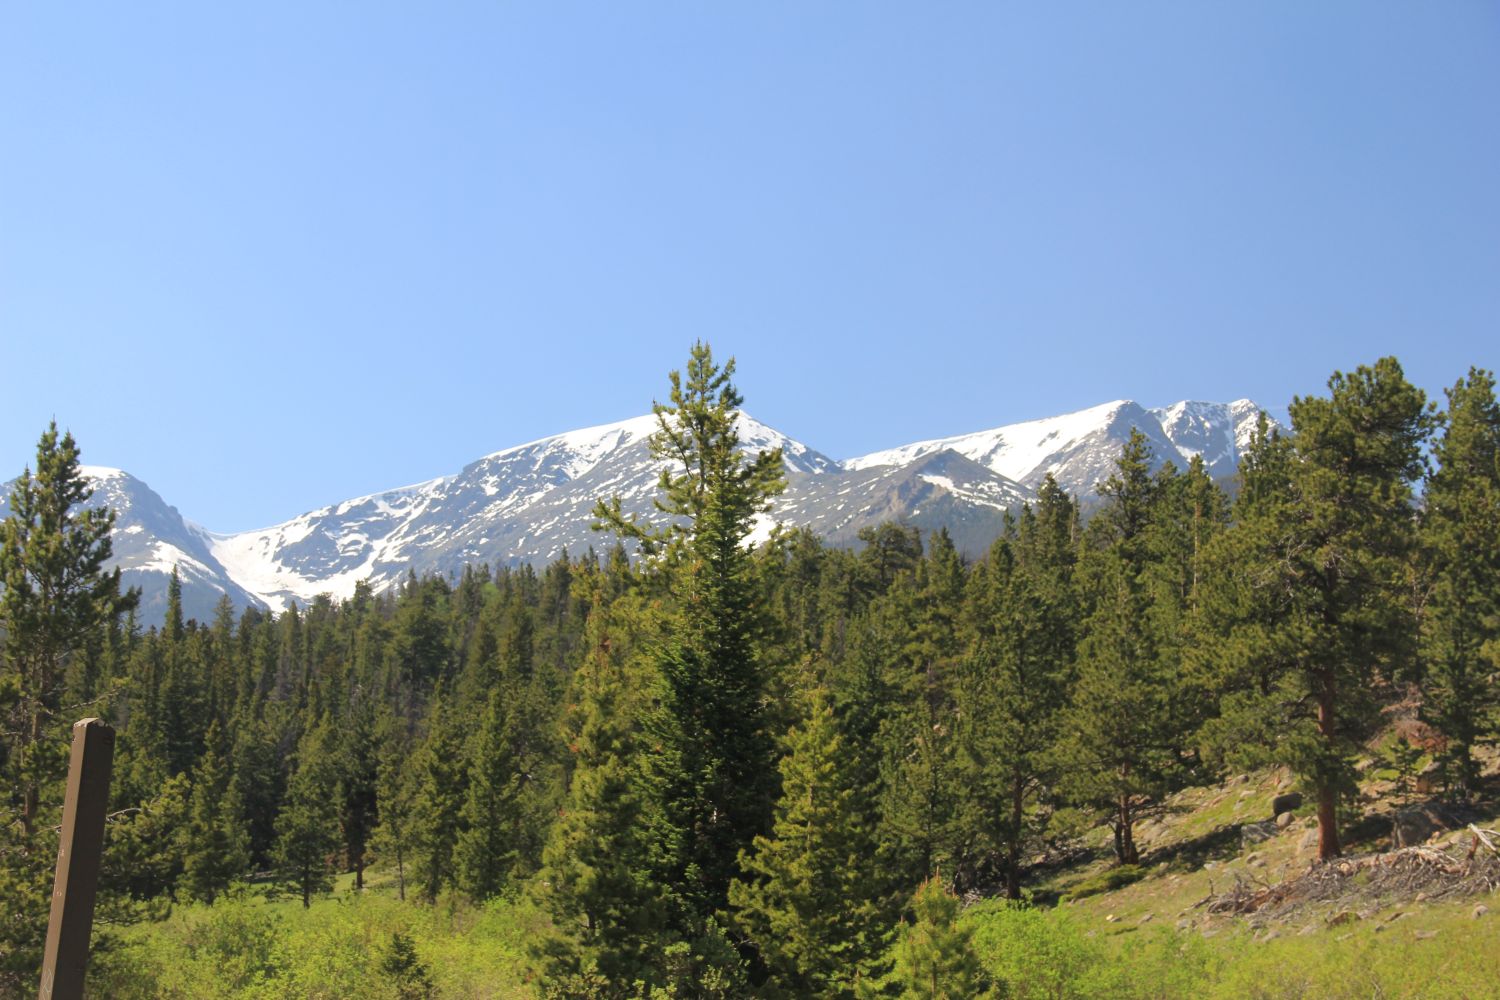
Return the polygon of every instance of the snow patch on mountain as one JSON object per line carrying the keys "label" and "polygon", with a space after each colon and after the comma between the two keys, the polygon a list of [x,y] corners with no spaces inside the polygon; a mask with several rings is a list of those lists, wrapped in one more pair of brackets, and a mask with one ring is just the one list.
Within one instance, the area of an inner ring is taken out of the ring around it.
{"label": "snow patch on mountain", "polygon": [[1014,481],[1022,481],[1051,457],[1104,426],[1128,401],[1119,400],[1063,415],[1008,425],[985,431],[915,443],[847,460],[843,464],[846,469],[861,469],[885,465],[902,465],[925,455],[944,450],[952,450]]}

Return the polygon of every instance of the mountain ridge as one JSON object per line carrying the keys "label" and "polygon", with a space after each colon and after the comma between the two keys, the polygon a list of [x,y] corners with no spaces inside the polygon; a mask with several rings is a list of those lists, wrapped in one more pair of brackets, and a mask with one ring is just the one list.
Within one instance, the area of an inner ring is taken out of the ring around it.
{"label": "mountain ridge", "polygon": [[[127,582],[144,591],[143,620],[158,619],[173,564],[182,576],[185,612],[205,621],[222,594],[234,603],[278,610],[307,603],[321,593],[346,598],[361,580],[379,592],[413,572],[455,574],[467,564],[513,565],[550,562],[566,550],[577,554],[594,544],[590,511],[599,497],[619,496],[627,513],[650,514],[660,468],[648,449],[658,418],[649,414],[548,436],[491,452],[450,475],[332,503],[264,528],[221,534],[186,519],[145,484],[122,470],[90,465],[85,471],[96,483],[95,505],[107,503],[118,511],[115,560]],[[738,428],[747,453],[780,446],[786,463],[789,487],[755,528],[752,543],[768,538],[772,523],[813,530],[835,545],[856,545],[860,529],[893,519],[929,532],[945,526],[964,553],[977,557],[1001,531],[1005,514],[1030,499],[1048,474],[1086,502],[1107,475],[1132,428],[1144,433],[1159,464],[1201,454],[1211,476],[1231,476],[1261,410],[1249,399],[1218,403],[1186,400],[1151,410],[1125,398],[1065,414],[904,445],[838,461],[742,412]]]}

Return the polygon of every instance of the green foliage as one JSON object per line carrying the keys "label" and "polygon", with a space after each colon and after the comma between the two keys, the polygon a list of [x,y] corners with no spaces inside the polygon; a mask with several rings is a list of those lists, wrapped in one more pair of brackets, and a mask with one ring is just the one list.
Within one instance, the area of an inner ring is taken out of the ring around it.
{"label": "green foliage", "polygon": [[325,721],[309,729],[298,745],[295,765],[288,787],[287,800],[277,819],[278,836],[275,855],[278,877],[292,891],[300,895],[304,909],[309,908],[313,895],[327,892],[332,888],[337,852],[340,845],[335,778],[332,767],[333,732],[329,723]]}
{"label": "green foliage", "polygon": [[663,977],[657,957],[667,939],[667,911],[662,888],[652,883],[634,762],[638,736],[633,724],[628,677],[631,633],[645,623],[632,602],[618,601],[607,610],[598,594],[586,628],[585,659],[573,679],[569,702],[574,706],[568,722],[568,745],[574,759],[572,778],[561,815],[551,829],[534,892],[552,918],[553,931],[532,946],[556,995],[614,997]]}
{"label": "green foliage", "polygon": [[960,901],[939,878],[932,878],[922,885],[912,899],[913,920],[900,929],[894,951],[894,981],[903,1000],[966,1000],[991,994],[988,978],[974,950],[972,929],[959,921]]}
{"label": "green foliage", "polygon": [[50,872],[57,844],[50,828],[55,824],[66,770],[71,719],[60,715],[71,669],[103,642],[104,634],[136,601],[136,594],[119,594],[120,570],[103,571],[111,552],[110,532],[115,517],[107,507],[83,508],[93,493],[80,466],[78,448],[70,432],[59,437],[55,421],[38,441],[35,474],[29,468],[15,481],[9,499],[9,515],[0,526],[0,741],[0,895],[6,915],[0,919],[0,976],[26,982],[38,967],[50,896]]}
{"label": "green foliage", "polygon": [[1134,429],[1110,479],[1100,488],[1106,503],[1090,526],[1077,573],[1085,612],[1079,644],[1077,678],[1061,726],[1067,736],[1057,748],[1061,790],[1072,802],[1095,809],[1110,818],[1118,863],[1135,865],[1140,859],[1133,832],[1136,820],[1189,778],[1185,748],[1192,725],[1181,652],[1193,601],[1191,560],[1215,525],[1214,515],[1198,516],[1203,501],[1188,503],[1195,493],[1213,502],[1213,491],[1198,467],[1184,479],[1169,463],[1157,476],[1150,475],[1151,453],[1145,438]]}
{"label": "green foliage", "polygon": [[826,692],[814,691],[807,720],[790,735],[781,765],[782,790],[771,835],[755,837],[752,852],[741,858],[747,880],[732,883],[729,894],[735,922],[749,938],[778,988],[798,996],[853,997],[856,983],[869,976],[881,954],[891,916],[879,906],[873,832],[862,824],[855,799],[860,790],[855,784]]}
{"label": "green foliage", "polygon": [[1010,898],[1021,896],[1021,855],[1041,834],[1044,824],[1041,801],[1055,781],[1051,754],[1060,737],[1061,713],[1070,695],[1078,628],[1078,603],[1072,577],[1076,558],[1077,508],[1050,476],[1044,481],[1036,508],[1025,506],[1018,524],[1013,523],[970,577],[963,621],[970,645],[961,667],[955,698],[959,720],[959,799],[957,824],[973,873],[959,873],[958,881],[977,881],[979,873],[998,869]]}
{"label": "green foliage", "polygon": [[194,773],[190,813],[180,831],[180,846],[183,868],[181,888],[188,898],[211,904],[228,889],[232,881],[246,873],[249,863],[249,845],[240,802],[230,785],[223,761],[214,748],[219,741],[216,723],[209,731],[209,746]]}
{"label": "green foliage", "polygon": [[656,506],[662,520],[653,526],[623,515],[618,497],[595,508],[597,523],[639,543],[646,552],[659,552],[678,616],[655,652],[658,675],[657,704],[646,720],[641,781],[654,874],[660,884],[670,887],[680,906],[679,930],[689,933],[726,905],[729,882],[738,874],[738,856],[756,834],[767,831],[775,795],[774,744],[765,724],[766,669],[760,654],[762,624],[755,599],[752,561],[744,545],[755,518],[784,487],[780,450],[764,451],[748,461],[740,454],[736,424],[742,399],[732,382],[734,361],[718,367],[707,344],[695,344],[685,373],[671,372],[670,405],[654,404],[660,430],[651,439],[652,455],[664,461]]}
{"label": "green foliage", "polygon": [[1422,620],[1421,648],[1426,669],[1424,712],[1447,736],[1446,758],[1462,791],[1475,791],[1479,775],[1472,749],[1480,741],[1492,738],[1500,721],[1500,686],[1494,679],[1500,668],[1500,405],[1495,400],[1493,374],[1472,368],[1466,377],[1447,390],[1448,409],[1441,419],[1443,432],[1432,449],[1437,465],[1427,483],[1421,522],[1422,567],[1428,593]]}
{"label": "green foliage", "polygon": [[439,693],[435,698],[429,717],[426,737],[411,759],[404,779],[411,790],[411,802],[406,832],[412,863],[412,876],[423,898],[432,903],[454,880],[454,855],[461,829],[461,815],[466,793],[466,767],[463,732],[456,718],[447,710]]}
{"label": "green foliage", "polygon": [[[1244,456],[1232,509],[1199,463],[1158,469],[1141,436],[1129,442],[1092,521],[1050,480],[977,565],[967,565],[947,535],[891,524],[861,531],[858,551],[830,548],[809,532],[781,533],[752,551],[748,531],[781,487],[780,456],[740,451],[733,372],[700,343],[672,384],[653,446],[665,467],[654,516],[640,521],[606,502],[594,514],[644,558],[633,567],[623,546],[539,567],[470,567],[457,582],[433,577],[273,614],[221,605],[208,627],[182,617],[179,580],[170,587],[164,626],[141,633],[99,570],[108,519],[77,507],[76,447],[51,433],[0,537],[0,569],[31,575],[0,599],[0,779],[0,993],[31,988],[53,863],[67,705],[89,702],[120,729],[99,915],[119,936],[100,952],[98,995],[121,996],[635,996],[868,995],[997,989],[1016,996],[1442,995],[1354,937],[1323,957],[1310,942],[1196,941],[1131,923],[1093,939],[1069,913],[984,904],[964,910],[930,878],[939,870],[963,893],[1021,895],[1032,854],[1107,821],[1122,865],[1073,887],[1075,899],[1140,878],[1133,827],[1171,791],[1227,765],[1290,764],[1314,793],[1325,828],[1386,701],[1417,687],[1424,717],[1447,739],[1446,765],[1472,795],[1474,748],[1495,737],[1500,659],[1500,418],[1488,373],[1474,370],[1452,389],[1423,503],[1412,492],[1430,416],[1391,359],[1330,381],[1328,397],[1295,400],[1290,435],[1264,424]],[[254,886],[224,894],[241,875],[269,868],[301,898],[265,903]],[[40,579],[71,559],[81,573],[73,596],[47,604]],[[1445,954],[1470,995],[1485,995],[1468,953]],[[898,949],[896,913],[927,879]],[[342,866],[358,891],[323,901]],[[427,906],[402,905],[408,877]]]}
{"label": "green foliage", "polygon": [[1216,686],[1223,692],[1219,718],[1208,723],[1203,740],[1227,761],[1265,760],[1290,765],[1317,797],[1321,858],[1338,855],[1337,800],[1354,789],[1353,760],[1378,720],[1375,680],[1394,676],[1415,650],[1410,571],[1415,543],[1412,484],[1423,470],[1421,446],[1431,421],[1422,392],[1409,384],[1394,357],[1348,374],[1336,373],[1329,381],[1330,396],[1297,398],[1291,403],[1292,436],[1285,441],[1261,428],[1243,468],[1244,486],[1233,525],[1214,555],[1219,584],[1206,600],[1206,617],[1218,638]]}
{"label": "green foliage", "polygon": [[429,969],[421,960],[410,937],[397,930],[392,934],[390,942],[380,961],[380,971],[394,986],[399,1000],[427,1000],[435,993]]}

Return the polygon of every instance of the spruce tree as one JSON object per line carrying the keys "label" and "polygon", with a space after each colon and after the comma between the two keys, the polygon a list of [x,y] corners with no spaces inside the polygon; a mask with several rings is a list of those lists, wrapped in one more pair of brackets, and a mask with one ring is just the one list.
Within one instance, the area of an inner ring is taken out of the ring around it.
{"label": "spruce tree", "polygon": [[1153,527],[1174,474],[1169,464],[1164,475],[1151,476],[1152,455],[1144,436],[1134,429],[1117,462],[1117,471],[1099,489],[1106,502],[1089,527],[1077,574],[1085,611],[1078,651],[1077,676],[1070,702],[1061,722],[1064,734],[1057,751],[1061,790],[1074,803],[1101,811],[1113,829],[1115,857],[1120,864],[1136,864],[1140,858],[1133,827],[1143,812],[1159,802],[1181,774],[1180,750],[1186,734],[1177,731],[1174,713],[1181,676],[1160,630],[1149,575],[1152,567]]}
{"label": "spruce tree", "polygon": [[136,594],[120,595],[118,568],[106,574],[103,567],[112,554],[110,535],[115,515],[107,508],[83,508],[94,492],[81,468],[77,446],[70,432],[59,438],[55,421],[38,441],[35,474],[29,468],[16,480],[9,498],[9,515],[0,527],[0,629],[0,681],[8,703],[3,752],[9,786],[19,804],[18,822],[26,839],[35,833],[45,791],[55,788],[66,768],[65,753],[50,736],[65,721],[56,717],[69,661],[111,622],[137,602]]}
{"label": "spruce tree", "polygon": [[308,908],[313,895],[331,891],[340,841],[336,779],[331,760],[334,739],[330,722],[325,720],[309,728],[298,745],[295,764],[288,785],[286,800],[276,820],[277,840],[274,860],[280,881],[299,894],[304,908]]}
{"label": "spruce tree", "polygon": [[181,833],[182,868],[181,890],[189,898],[210,904],[227,890],[232,881],[245,873],[249,866],[249,846],[241,805],[230,784],[228,773],[218,749],[219,732],[215,723],[208,732],[208,746],[193,775],[191,809]]}
{"label": "spruce tree", "polygon": [[59,435],[54,421],[38,441],[35,472],[27,468],[11,488],[8,516],[0,527],[0,739],[0,891],[4,913],[0,918],[0,975],[29,979],[41,957],[56,850],[54,809],[60,804],[67,763],[67,727],[74,719],[61,717],[62,696],[75,660],[104,638],[105,631],[136,603],[136,594],[120,594],[118,569],[105,573],[114,515],[107,507],[83,508],[93,491],[81,468],[78,448],[71,434]]}
{"label": "spruce tree", "polygon": [[732,884],[729,895],[736,922],[754,946],[777,988],[793,996],[852,997],[857,983],[869,975],[884,950],[884,937],[891,915],[880,906],[873,831],[861,821],[857,799],[859,792],[826,690],[814,690],[807,720],[791,732],[780,766],[782,790],[770,836],[756,836],[752,849],[740,860],[747,879]]}
{"label": "spruce tree", "polygon": [[959,924],[960,901],[939,877],[933,876],[918,889],[911,901],[913,920],[901,928],[894,952],[895,964],[894,981],[903,1000],[968,1000],[990,994],[985,974],[972,948],[972,930]]}
{"label": "spruce tree", "polygon": [[1494,733],[1500,690],[1493,677],[1500,668],[1500,405],[1496,401],[1492,373],[1472,368],[1466,377],[1447,390],[1448,409],[1442,418],[1443,432],[1432,449],[1436,467],[1427,484],[1421,527],[1422,550],[1429,590],[1422,622],[1421,651],[1426,670],[1424,713],[1447,737],[1446,758],[1458,788],[1467,795],[1476,789],[1479,775],[1472,749]]}
{"label": "spruce tree", "polygon": [[957,682],[962,649],[958,620],[962,612],[965,578],[961,560],[945,530],[933,534],[928,555],[916,564],[914,574],[900,576],[880,603],[896,615],[897,631],[884,650],[887,688],[895,700],[888,712],[880,737],[885,756],[882,773],[882,827],[904,876],[903,890],[943,866],[972,871],[968,846],[955,823],[959,799]]}
{"label": "spruce tree", "polygon": [[406,764],[410,749],[405,727],[388,706],[382,706],[376,723],[377,763],[376,790],[376,823],[371,836],[371,846],[379,858],[395,862],[399,900],[405,901],[407,870],[411,849],[411,816],[413,791],[406,775]]}
{"label": "spruce tree", "polygon": [[435,696],[428,716],[426,736],[410,759],[404,779],[411,791],[407,836],[414,879],[423,898],[430,903],[454,882],[454,853],[461,829],[461,814],[465,800],[467,775],[464,734],[456,718],[449,712],[440,690]]}
{"label": "spruce tree", "polygon": [[551,719],[530,678],[516,677],[493,692],[479,726],[470,757],[466,791],[454,853],[455,884],[474,899],[485,899],[498,894],[515,880],[531,875],[539,864],[548,822],[555,813],[556,765],[548,732]]}
{"label": "spruce tree", "polygon": [[743,457],[736,423],[742,398],[731,381],[735,362],[717,365],[707,344],[695,343],[685,373],[671,372],[670,404],[654,404],[659,429],[651,440],[652,455],[663,463],[655,506],[662,519],[655,525],[624,515],[619,498],[595,506],[596,524],[636,541],[646,552],[662,554],[679,617],[657,653],[659,706],[648,719],[644,776],[659,879],[678,893],[686,925],[706,921],[726,904],[728,884],[738,873],[738,853],[768,829],[775,792],[774,745],[763,721],[767,665],[762,661],[750,555],[744,544],[755,518],[784,487],[780,449]]}
{"label": "spruce tree", "polygon": [[1041,488],[1036,506],[1025,505],[1019,520],[996,544],[972,577],[966,604],[966,634],[971,638],[957,690],[960,737],[959,823],[982,867],[998,869],[1010,899],[1021,898],[1021,854],[1040,833],[1036,805],[1053,780],[1052,753],[1059,737],[1061,713],[1071,689],[1078,622],[1078,606],[1073,586],[1078,516],[1076,505],[1049,475]]}
{"label": "spruce tree", "polygon": [[663,887],[654,884],[643,820],[643,804],[635,774],[639,757],[638,706],[632,702],[631,634],[648,621],[633,599],[617,600],[606,609],[601,595],[587,618],[585,659],[574,675],[569,701],[574,707],[567,722],[567,744],[574,759],[571,780],[560,815],[550,831],[534,893],[552,918],[553,934],[535,942],[533,951],[560,996],[566,984],[579,996],[583,983],[594,982],[594,996],[632,997],[637,985],[659,984],[665,979],[660,956],[670,940]]}

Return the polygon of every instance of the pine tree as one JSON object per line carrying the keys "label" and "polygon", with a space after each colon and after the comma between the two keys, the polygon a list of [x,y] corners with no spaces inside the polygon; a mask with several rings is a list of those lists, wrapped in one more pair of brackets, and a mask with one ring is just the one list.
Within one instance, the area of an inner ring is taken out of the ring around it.
{"label": "pine tree", "polygon": [[406,877],[411,848],[411,815],[413,791],[405,775],[405,767],[409,754],[409,742],[404,725],[388,707],[382,707],[376,722],[377,761],[376,798],[377,821],[371,836],[371,844],[378,857],[395,861],[398,895],[404,903],[406,897]]}
{"label": "pine tree", "polygon": [[295,766],[288,785],[286,802],[276,820],[277,836],[275,860],[280,880],[300,895],[304,908],[309,908],[312,895],[326,893],[332,889],[336,858],[340,845],[336,780],[331,762],[334,739],[330,722],[325,720],[309,728],[298,745]]}
{"label": "pine tree", "polygon": [[55,421],[38,441],[35,474],[29,468],[16,480],[9,498],[9,515],[0,527],[0,753],[0,898],[5,900],[0,925],[0,988],[6,975],[29,980],[38,964],[46,926],[56,842],[50,812],[60,804],[67,757],[66,719],[58,716],[74,660],[103,639],[106,630],[137,602],[134,592],[121,596],[118,569],[105,573],[114,515],[107,507],[83,508],[93,492],[79,465],[79,451],[71,434],[58,435]]}
{"label": "pine tree", "polygon": [[748,878],[732,883],[728,897],[736,911],[735,922],[753,943],[777,987],[796,996],[853,997],[856,982],[870,973],[882,952],[890,915],[879,908],[873,832],[860,821],[856,788],[827,692],[813,691],[808,719],[790,734],[781,764],[782,790],[770,836],[756,836],[752,850],[740,860]]}
{"label": "pine tree", "polygon": [[996,543],[972,577],[967,599],[965,632],[971,638],[957,691],[960,725],[960,827],[983,866],[998,866],[1010,898],[1021,898],[1021,855],[1039,831],[1034,806],[1052,780],[1052,754],[1059,737],[1060,715],[1071,689],[1079,613],[1072,578],[1076,557],[1077,507],[1049,474],[1040,489],[1037,505],[1024,507],[1018,524]]}
{"label": "pine tree", "polygon": [[94,492],[80,467],[78,446],[69,432],[59,440],[55,421],[38,441],[35,474],[28,469],[16,480],[9,498],[9,515],[0,527],[0,629],[5,639],[0,648],[0,678],[9,706],[2,757],[21,807],[17,818],[26,839],[34,834],[45,791],[55,786],[66,768],[65,755],[47,733],[59,724],[56,715],[69,661],[88,641],[138,601],[134,594],[120,595],[118,569],[106,574],[103,568],[112,553],[110,535],[115,515],[107,508],[81,509]]}
{"label": "pine tree", "polygon": [[485,714],[481,719],[468,770],[467,788],[454,853],[455,883],[475,900],[497,895],[515,880],[531,875],[538,866],[547,826],[555,811],[556,767],[547,733],[550,720],[534,686],[525,677],[517,677],[492,693]]}
{"label": "pine tree", "polygon": [[943,866],[972,871],[965,843],[955,822],[959,799],[957,682],[963,642],[957,623],[962,610],[965,579],[961,560],[945,530],[933,534],[927,557],[916,564],[914,575],[900,577],[883,600],[903,622],[885,652],[888,689],[897,701],[889,711],[880,737],[886,756],[883,765],[882,829],[893,847],[905,879],[903,890]]}
{"label": "pine tree", "polygon": [[1493,678],[1500,665],[1500,404],[1496,403],[1493,374],[1472,368],[1466,377],[1447,390],[1448,409],[1442,420],[1443,433],[1432,450],[1437,466],[1428,481],[1421,524],[1422,546],[1430,592],[1424,608],[1421,648],[1426,669],[1424,711],[1448,739],[1446,755],[1458,788],[1468,795],[1477,788],[1479,774],[1473,754],[1474,745],[1494,734],[1500,691]]}
{"label": "pine tree", "polygon": [[1205,727],[1205,743],[1236,763],[1274,762],[1290,766],[1316,796],[1320,860],[1339,855],[1338,800],[1355,789],[1353,762],[1377,722],[1376,681],[1393,677],[1397,663],[1409,661],[1415,634],[1408,576],[1416,533],[1412,484],[1422,471],[1421,444],[1431,422],[1422,392],[1409,384],[1394,357],[1348,374],[1334,373],[1328,397],[1296,397],[1289,408],[1293,434],[1285,442],[1273,433],[1260,433],[1240,471],[1244,481],[1233,528],[1213,547],[1221,581],[1207,593],[1207,617],[1219,637],[1220,716]]}
{"label": "pine tree", "polygon": [[990,991],[984,971],[972,949],[972,930],[959,924],[960,901],[937,876],[923,883],[911,900],[913,920],[901,928],[895,950],[895,980],[903,1000],[967,1000],[985,995]]}
{"label": "pine tree", "polygon": [[181,850],[183,861],[182,890],[189,898],[210,904],[227,889],[232,881],[246,872],[249,866],[249,843],[243,820],[242,807],[230,785],[229,776],[217,748],[220,741],[217,724],[210,727],[207,739],[208,747],[193,775],[191,810],[181,833]]}
{"label": "pine tree", "polygon": [[588,617],[585,659],[574,676],[570,702],[575,706],[568,721],[568,745],[574,760],[571,780],[560,816],[550,831],[534,893],[552,918],[554,934],[534,944],[548,982],[582,991],[582,983],[593,982],[594,996],[632,996],[636,984],[660,983],[665,976],[659,959],[670,938],[662,889],[654,885],[642,818],[643,805],[634,771],[638,754],[637,707],[631,700],[630,633],[646,623],[634,600],[618,600],[606,608],[601,594]]}
{"label": "pine tree", "polygon": [[1077,676],[1069,706],[1062,720],[1064,735],[1056,753],[1063,793],[1073,802],[1103,811],[1112,827],[1117,862],[1134,865],[1140,860],[1133,827],[1143,811],[1158,803],[1180,775],[1180,748],[1187,734],[1178,731],[1174,712],[1181,677],[1158,625],[1160,617],[1149,577],[1152,566],[1153,528],[1174,475],[1170,464],[1161,476],[1150,475],[1151,452],[1144,436],[1134,429],[1117,462],[1117,472],[1099,488],[1106,502],[1089,528],[1078,572],[1080,591],[1086,608],[1078,651]]}
{"label": "pine tree", "polygon": [[659,650],[659,707],[647,722],[645,775],[659,879],[680,894],[687,922],[707,920],[726,904],[729,881],[738,874],[738,856],[756,834],[767,831],[775,795],[774,746],[764,723],[765,666],[760,655],[751,558],[744,544],[755,518],[784,487],[780,449],[746,460],[740,453],[736,423],[742,398],[732,383],[734,360],[718,367],[707,344],[695,343],[685,374],[671,372],[670,405],[654,404],[660,430],[651,439],[652,455],[668,463],[662,471],[656,508],[663,521],[654,526],[624,515],[618,497],[595,508],[596,524],[635,540],[645,551],[663,554],[680,618]]}
{"label": "pine tree", "polygon": [[412,790],[407,833],[414,878],[424,899],[430,902],[454,882],[454,854],[461,828],[461,815],[466,794],[466,765],[463,732],[444,704],[443,696],[440,690],[435,696],[428,716],[426,737],[411,758],[404,779]]}

